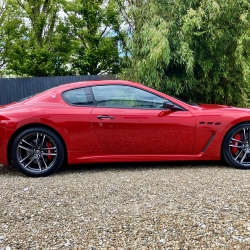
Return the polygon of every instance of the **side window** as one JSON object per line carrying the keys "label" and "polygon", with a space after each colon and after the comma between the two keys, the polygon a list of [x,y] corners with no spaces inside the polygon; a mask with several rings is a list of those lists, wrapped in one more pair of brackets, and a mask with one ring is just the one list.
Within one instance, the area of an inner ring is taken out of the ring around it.
{"label": "side window", "polygon": [[63,95],[63,99],[69,104],[83,106],[93,106],[94,104],[90,88],[88,87],[84,87],[86,88],[81,88],[69,90],[64,92]]}
{"label": "side window", "polygon": [[163,108],[163,104],[164,98],[162,98],[149,92],[134,87],[122,85],[109,85],[105,86],[96,86],[92,87],[92,89],[97,106],[117,107],[140,108],[144,108],[148,109],[150,108],[154,109]]}

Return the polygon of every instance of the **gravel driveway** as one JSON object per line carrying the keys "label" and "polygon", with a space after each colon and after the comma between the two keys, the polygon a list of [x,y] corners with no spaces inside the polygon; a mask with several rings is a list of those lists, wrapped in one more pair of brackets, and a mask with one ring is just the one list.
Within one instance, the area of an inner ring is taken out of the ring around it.
{"label": "gravel driveway", "polygon": [[98,249],[191,249],[250,249],[250,171],[237,170],[216,162],[217,163],[190,163],[112,164],[62,167],[55,175],[44,178],[30,178],[23,175],[13,168],[0,166],[0,249]]}

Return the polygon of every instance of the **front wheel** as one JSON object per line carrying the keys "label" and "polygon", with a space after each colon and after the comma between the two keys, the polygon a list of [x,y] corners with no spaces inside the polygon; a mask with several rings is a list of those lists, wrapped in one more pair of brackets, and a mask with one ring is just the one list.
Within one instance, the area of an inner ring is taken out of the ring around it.
{"label": "front wheel", "polygon": [[250,123],[243,123],[245,124],[240,124],[233,128],[226,136],[223,143],[222,148],[222,153],[223,157],[227,163],[228,163],[232,166],[243,169],[250,169]]}
{"label": "front wheel", "polygon": [[11,151],[12,160],[14,164],[20,171],[29,176],[36,177],[47,176],[55,172],[61,165],[63,161],[64,157],[64,148],[61,139],[54,132],[49,129],[41,127],[34,127],[23,131],[15,138],[12,146]]}

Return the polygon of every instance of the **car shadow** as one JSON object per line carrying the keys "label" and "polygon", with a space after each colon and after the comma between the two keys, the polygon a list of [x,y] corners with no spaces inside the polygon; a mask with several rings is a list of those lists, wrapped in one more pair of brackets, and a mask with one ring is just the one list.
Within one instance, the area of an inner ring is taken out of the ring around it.
{"label": "car shadow", "polygon": [[[191,161],[189,162],[151,162],[143,163],[139,162],[125,163],[100,163],[90,164],[68,165],[65,164],[58,169],[55,174],[58,175],[65,175],[78,173],[91,172],[101,172],[116,171],[120,172],[122,171],[127,172],[144,170],[153,169],[192,169],[205,169],[218,167],[227,169],[232,167],[228,165],[222,161],[197,161],[193,162]],[[25,177],[26,176],[13,166],[6,166],[0,165],[0,176],[21,176]]]}
{"label": "car shadow", "polygon": [[153,169],[204,169],[211,168],[211,169],[216,167],[228,169],[228,168],[233,168],[222,161],[203,161],[199,162],[195,161],[195,162],[189,161],[191,162],[151,162],[143,163],[139,162],[127,163],[106,163],[90,164],[68,165],[64,165],[57,170],[56,174],[62,174],[60,175],[72,173],[96,172],[115,171],[121,172],[122,171],[127,172],[144,170]]}
{"label": "car shadow", "polygon": [[0,176],[22,176],[24,175],[13,166],[12,165],[8,166],[0,165]]}

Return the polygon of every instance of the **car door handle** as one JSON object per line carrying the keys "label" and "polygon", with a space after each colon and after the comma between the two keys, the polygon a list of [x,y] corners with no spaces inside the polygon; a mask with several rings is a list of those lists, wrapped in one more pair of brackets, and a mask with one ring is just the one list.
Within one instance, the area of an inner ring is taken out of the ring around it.
{"label": "car door handle", "polygon": [[108,120],[109,119],[114,119],[114,117],[112,116],[104,115],[100,115],[98,116],[97,117],[97,118],[103,120],[104,119]]}

